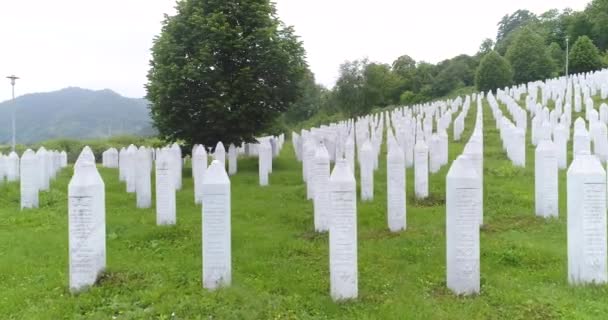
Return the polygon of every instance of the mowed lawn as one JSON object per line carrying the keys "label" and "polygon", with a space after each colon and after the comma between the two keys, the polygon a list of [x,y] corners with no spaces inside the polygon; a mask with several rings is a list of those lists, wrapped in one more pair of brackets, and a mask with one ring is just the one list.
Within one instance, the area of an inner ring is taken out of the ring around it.
{"label": "mowed lawn", "polygon": [[[184,169],[184,188],[177,193],[177,225],[173,227],[156,227],[154,209],[135,209],[135,194],[127,194],[114,169],[100,169],[106,186],[107,252],[108,270],[97,286],[75,296],[68,292],[67,185],[71,176],[71,168],[64,169],[53,183],[51,191],[41,193],[40,209],[19,212],[18,183],[0,185],[0,319],[604,319],[608,318],[608,286],[570,287],[567,282],[566,209],[566,171],[560,171],[560,219],[545,220],[534,217],[534,148],[528,145],[526,169],[513,167],[503,151],[490,109],[484,101],[484,154],[485,158],[484,225],[481,232],[481,295],[471,297],[457,297],[447,291],[445,278],[445,179],[449,166],[430,176],[430,198],[423,201],[413,200],[413,170],[407,170],[407,230],[400,233],[388,233],[386,218],[386,159],[384,150],[375,177],[375,197],[373,202],[358,203],[359,300],[337,304],[329,297],[328,236],[313,232],[313,203],[306,200],[306,189],[301,176],[301,166],[295,159],[292,145],[288,142],[275,162],[268,187],[258,187],[257,159],[242,158],[239,162],[239,173],[232,178],[232,286],[211,293],[201,286],[201,207],[194,204],[193,185],[189,168]],[[477,103],[471,105],[462,142],[450,142],[450,161],[460,154],[473,128]]]}

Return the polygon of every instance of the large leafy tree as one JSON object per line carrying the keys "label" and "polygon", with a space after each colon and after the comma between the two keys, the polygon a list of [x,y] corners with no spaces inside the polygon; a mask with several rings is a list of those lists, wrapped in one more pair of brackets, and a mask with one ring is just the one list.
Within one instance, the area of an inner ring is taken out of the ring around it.
{"label": "large leafy tree", "polygon": [[551,74],[553,70],[553,63],[548,51],[543,37],[528,28],[523,28],[518,34],[511,45],[507,48],[506,57],[512,66],[514,74],[513,79],[515,83],[523,83],[548,78]]}
{"label": "large leafy tree", "polygon": [[365,89],[364,91],[365,80],[363,72],[369,62],[366,60],[356,60],[354,61],[347,61],[340,66],[340,72],[339,77],[334,88],[335,98],[339,108],[345,115],[353,116],[368,113],[372,107],[367,105],[365,99]]}
{"label": "large leafy tree", "polygon": [[264,132],[281,112],[285,111],[299,96],[302,79],[306,69],[305,52],[291,27],[286,27],[277,17],[274,5],[268,0],[183,0],[178,2],[176,15],[165,18],[160,35],[153,42],[151,68],[148,75],[147,97],[151,103],[151,116],[162,137],[169,141],[183,140],[187,144],[202,143],[212,147],[220,140],[226,144],[253,140],[255,136]]}
{"label": "large leafy tree", "polygon": [[517,30],[518,29],[538,20],[535,14],[527,10],[516,10],[513,14],[509,15],[505,15],[498,24],[498,30],[496,40],[497,44],[498,44],[507,38],[509,34]]}
{"label": "large leafy tree", "polygon": [[304,77],[300,83],[301,96],[293,103],[291,105],[285,114],[285,119],[290,123],[297,123],[308,119],[320,110],[322,106],[323,95],[327,89],[315,82],[314,74],[311,71],[307,70]]}
{"label": "large leafy tree", "polygon": [[598,49],[593,43],[589,37],[585,36],[580,36],[573,46],[570,53],[569,57],[570,73],[576,73],[592,71],[602,68],[603,62]]}
{"label": "large leafy tree", "polygon": [[477,89],[484,92],[501,88],[511,85],[512,82],[513,72],[509,63],[506,59],[501,56],[495,51],[491,51],[483,57],[477,70],[475,80]]}
{"label": "large leafy tree", "polygon": [[594,0],[590,3],[589,3],[585,11],[588,17],[591,30],[591,34],[589,35],[601,50],[605,50],[608,49],[608,0]]}

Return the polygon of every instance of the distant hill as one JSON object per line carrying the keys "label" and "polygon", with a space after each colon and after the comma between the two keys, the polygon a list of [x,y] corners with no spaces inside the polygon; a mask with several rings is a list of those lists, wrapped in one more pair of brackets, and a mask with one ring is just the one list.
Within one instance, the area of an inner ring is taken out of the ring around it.
{"label": "distant hill", "polygon": [[[155,133],[149,116],[148,103],[145,99],[126,98],[110,90],[101,90],[97,91],[79,88],[71,87],[53,92],[29,94],[17,98],[14,103],[16,103],[17,143],[31,143],[54,138],[74,138],[79,139],[105,137],[124,134],[143,135],[151,135]],[[0,102],[0,144],[11,142],[11,112],[13,105],[12,101]]]}

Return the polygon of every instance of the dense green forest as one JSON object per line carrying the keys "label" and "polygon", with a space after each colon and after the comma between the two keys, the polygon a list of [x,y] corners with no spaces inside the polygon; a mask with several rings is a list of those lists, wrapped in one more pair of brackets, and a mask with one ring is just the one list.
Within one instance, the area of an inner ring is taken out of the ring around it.
{"label": "dense green forest", "polygon": [[[480,45],[478,52],[472,56],[464,54],[433,64],[423,61],[418,61],[406,54],[396,58],[391,64],[374,62],[364,58],[345,62],[340,67],[340,73],[334,88],[330,90],[315,83],[314,76],[310,73],[301,83],[303,96],[284,115],[283,119],[287,126],[310,119],[316,124],[346,116],[355,116],[371,112],[375,108],[381,108],[398,104],[408,105],[429,101],[452,94],[457,94],[475,89],[486,90],[564,75],[566,71],[566,50],[569,49],[569,74],[600,69],[608,65],[608,0],[592,0],[583,11],[553,9],[538,15],[526,10],[518,10],[503,17],[498,23],[498,31],[495,39],[485,39]],[[490,57],[483,59],[491,53]]]}

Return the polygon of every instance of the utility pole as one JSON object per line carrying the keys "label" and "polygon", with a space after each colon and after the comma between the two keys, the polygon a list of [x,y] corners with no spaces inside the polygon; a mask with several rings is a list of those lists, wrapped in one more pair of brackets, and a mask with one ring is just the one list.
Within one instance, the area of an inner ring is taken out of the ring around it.
{"label": "utility pole", "polygon": [[567,78],[569,71],[569,38],[570,37],[566,36],[566,68],[565,73]]}
{"label": "utility pole", "polygon": [[12,100],[13,104],[12,115],[12,151],[15,151],[16,141],[16,126],[15,115],[16,111],[15,96],[15,86],[16,80],[20,78],[14,75],[10,75],[12,76],[7,76],[6,78],[10,79],[12,88]]}

